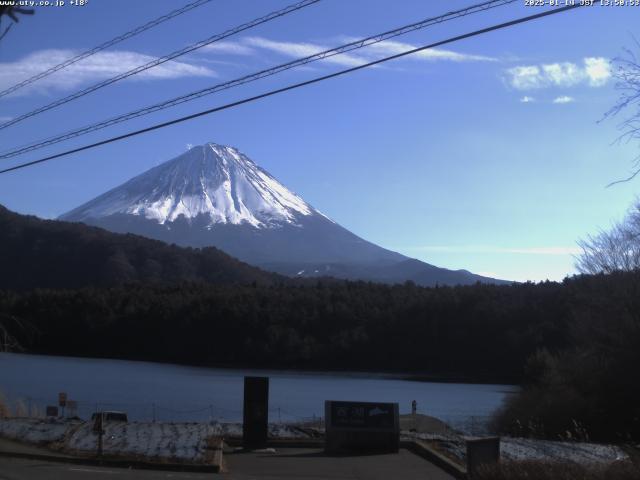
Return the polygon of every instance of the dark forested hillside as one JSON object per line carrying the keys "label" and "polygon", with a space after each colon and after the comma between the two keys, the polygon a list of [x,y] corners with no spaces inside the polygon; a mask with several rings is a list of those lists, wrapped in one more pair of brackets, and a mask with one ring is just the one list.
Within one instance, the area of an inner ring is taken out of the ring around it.
{"label": "dark forested hillside", "polygon": [[565,348],[559,349],[541,344],[538,351],[529,358],[525,366],[524,389],[519,395],[512,398],[496,418],[496,427],[504,432],[519,435],[526,434],[550,438],[572,438],[608,441],[640,441],[640,329],[640,270],[582,277],[565,283],[563,296],[569,300],[567,314],[560,325],[567,341]]}
{"label": "dark forested hillside", "polygon": [[264,272],[237,260],[213,247],[199,249],[183,248],[129,234],[116,234],[82,224],[43,220],[36,217],[19,215],[0,206],[0,288],[11,289],[52,288],[74,288],[88,286],[113,286],[131,282],[172,283],[184,281],[197,281],[213,283],[249,283],[253,282],[270,283],[280,279],[277,275]]}
{"label": "dark forested hillside", "polygon": [[133,358],[215,365],[241,365],[301,368],[387,370],[433,374],[440,377],[490,380],[517,381],[528,356],[542,345],[560,348],[568,342],[563,325],[567,318],[570,300],[564,287],[557,284],[423,288],[410,284],[392,286],[359,282],[327,282],[315,285],[241,286],[186,284],[174,286],[153,286],[133,285],[104,289],[91,288],[65,291],[41,290],[19,294],[7,292],[0,296],[0,311],[34,326],[42,334],[27,349],[44,353]]}

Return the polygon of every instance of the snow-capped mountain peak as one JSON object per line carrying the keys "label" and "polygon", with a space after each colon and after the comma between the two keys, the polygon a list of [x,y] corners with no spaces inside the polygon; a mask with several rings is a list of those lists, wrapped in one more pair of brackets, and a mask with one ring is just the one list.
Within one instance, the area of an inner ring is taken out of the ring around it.
{"label": "snow-capped mountain peak", "polygon": [[436,267],[386,249],[365,240],[329,219],[284,186],[271,175],[233,147],[209,143],[191,149],[177,157],[149,170],[61,216],[62,220],[81,222],[115,232],[141,235],[176,245],[195,248],[216,247],[242,261],[290,276],[306,277],[327,276],[395,283],[411,280],[421,285],[466,284],[493,280],[463,271],[453,271]]}
{"label": "snow-capped mountain peak", "polygon": [[190,219],[203,215],[210,217],[210,224],[247,224],[258,228],[271,226],[283,223],[296,224],[296,218],[320,213],[283,185],[249,158],[233,147],[210,143],[194,147],[183,154],[148,171],[111,190],[61,217],[79,220],[104,217],[116,214],[128,214],[141,216],[159,223],[172,222],[181,216]]}

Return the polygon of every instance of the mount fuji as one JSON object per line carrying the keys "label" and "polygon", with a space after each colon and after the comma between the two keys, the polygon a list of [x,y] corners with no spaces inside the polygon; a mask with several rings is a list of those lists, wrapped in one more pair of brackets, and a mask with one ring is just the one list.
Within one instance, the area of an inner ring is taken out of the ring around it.
{"label": "mount fuji", "polygon": [[191,149],[179,156],[153,168],[61,216],[60,220],[86,223],[120,233],[133,233],[184,246],[197,247],[214,246],[243,261],[262,268],[291,276],[328,276],[395,283],[410,280],[421,285],[440,285],[468,284],[477,282],[498,283],[502,281],[476,275],[464,270],[450,270],[439,268],[380,247],[359,237],[342,227],[310,205],[246,156],[233,147],[209,143]]}

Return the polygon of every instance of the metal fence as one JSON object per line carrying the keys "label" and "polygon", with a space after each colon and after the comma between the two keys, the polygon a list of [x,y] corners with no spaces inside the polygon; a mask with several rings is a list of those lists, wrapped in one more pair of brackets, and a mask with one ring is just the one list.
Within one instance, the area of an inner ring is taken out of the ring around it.
{"label": "metal fence", "polygon": [[[84,420],[89,420],[94,412],[103,411],[119,411],[126,412],[130,421],[149,422],[204,422],[237,423],[242,422],[242,400],[240,399],[236,408],[223,407],[213,402],[206,404],[185,403],[185,408],[180,408],[160,402],[122,402],[86,400],[77,400],[69,398],[65,408],[58,407],[58,415],[66,418],[77,417]],[[448,436],[458,438],[463,435],[472,436],[482,436],[490,434],[490,416],[471,415],[467,412],[459,412],[452,414],[440,415],[425,408],[417,409],[417,414],[438,417],[442,422]],[[46,398],[42,397],[16,396],[3,399],[0,394],[0,407],[4,402],[11,416],[30,417],[44,417],[47,406],[58,406],[58,397]],[[324,417],[320,414],[311,414],[293,411],[290,407],[271,403],[269,410],[269,422],[275,424],[293,424],[320,429],[324,427]],[[425,406],[428,402],[420,403]]]}
{"label": "metal fence", "polygon": [[[59,407],[57,398],[52,398],[21,396],[8,398],[0,396],[0,417],[3,405],[9,416],[24,417],[44,417],[48,406],[58,406],[58,416],[68,418],[76,417],[85,420],[89,420],[94,412],[103,411],[118,411],[125,412],[131,421],[150,422],[242,422],[242,407],[236,409],[226,408],[214,403],[195,405],[182,409],[171,407],[159,402],[129,402],[95,401],[68,399],[65,407]],[[269,409],[269,423],[300,424],[311,426],[320,426],[323,422],[323,417],[319,415],[301,415],[279,405],[271,405]]]}

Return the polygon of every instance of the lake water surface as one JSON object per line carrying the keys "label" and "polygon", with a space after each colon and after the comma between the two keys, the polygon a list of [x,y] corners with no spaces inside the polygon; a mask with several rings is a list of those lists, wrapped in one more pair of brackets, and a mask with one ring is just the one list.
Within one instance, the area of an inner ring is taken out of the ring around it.
{"label": "lake water surface", "polygon": [[277,371],[207,368],[145,362],[0,353],[0,390],[11,404],[21,398],[26,408],[38,406],[41,410],[47,405],[57,405],[58,392],[66,392],[69,398],[78,401],[78,416],[86,418],[96,409],[125,410],[131,420],[198,421],[208,420],[240,421],[242,416],[243,390],[243,377],[247,375],[270,376],[270,422],[293,421],[323,416],[324,400],[342,400],[399,402],[401,413],[410,413],[412,400],[417,400],[418,412],[437,417],[463,428],[471,422],[482,422],[501,405],[507,395],[517,391],[517,386],[502,385],[423,382],[407,380],[389,375]]}

